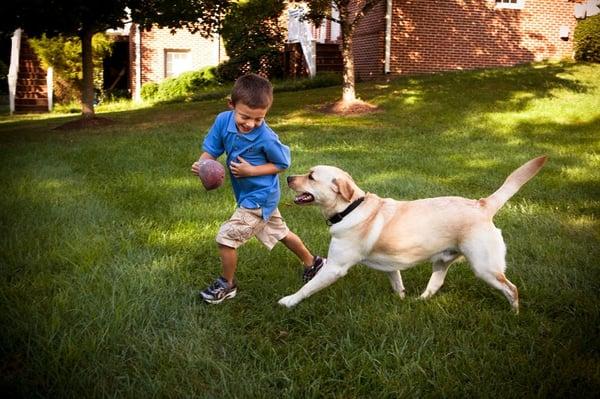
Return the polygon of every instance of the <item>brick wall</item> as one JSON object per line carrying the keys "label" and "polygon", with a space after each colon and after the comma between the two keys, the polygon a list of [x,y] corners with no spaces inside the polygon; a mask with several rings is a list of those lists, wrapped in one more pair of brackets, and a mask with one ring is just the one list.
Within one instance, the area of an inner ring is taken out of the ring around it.
{"label": "brick wall", "polygon": [[[225,49],[216,36],[212,39],[205,39],[199,34],[192,34],[185,29],[179,29],[175,34],[171,34],[169,29],[161,29],[155,28],[149,31],[141,31],[141,80],[142,84],[149,82],[161,82],[166,76],[166,63],[165,54],[166,50],[185,50],[190,52],[192,65],[194,70],[209,66],[215,66],[227,59]],[[131,87],[135,87],[135,77],[136,65],[135,52],[136,40],[135,27],[132,27],[130,38],[131,79],[132,83]]]}
{"label": "brick wall", "polygon": [[385,27],[385,21],[386,1],[382,0],[379,4],[374,7],[364,18],[358,26],[354,36],[353,42],[355,66],[355,76],[357,80],[366,80],[381,77],[384,71]]}
{"label": "brick wall", "polygon": [[[577,20],[573,17],[574,0],[526,0],[523,10],[495,8],[495,0],[448,0],[444,1],[422,0],[395,0],[393,4],[391,66],[391,73],[395,75],[502,66],[509,66],[538,60],[571,58],[573,49],[572,35]],[[357,31],[354,42],[357,76],[364,79],[382,77],[384,73],[385,0],[366,17]],[[569,26],[570,34],[568,41],[560,39],[559,34],[560,26]]]}

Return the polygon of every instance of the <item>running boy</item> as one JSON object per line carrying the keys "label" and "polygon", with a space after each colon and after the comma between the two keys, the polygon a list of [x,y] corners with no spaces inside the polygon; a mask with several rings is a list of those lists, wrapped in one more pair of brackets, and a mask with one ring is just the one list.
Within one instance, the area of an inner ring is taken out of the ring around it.
{"label": "running boy", "polygon": [[277,208],[280,197],[280,190],[278,174],[290,166],[291,160],[289,147],[281,143],[278,137],[270,128],[264,120],[273,102],[273,89],[269,81],[255,74],[248,74],[237,79],[232,90],[229,106],[231,110],[219,114],[204,140],[200,159],[192,165],[192,173],[198,175],[202,160],[215,159],[226,152],[226,163],[237,203],[237,207],[230,219],[221,226],[216,238],[222,265],[222,276],[199,294],[207,302],[215,304],[234,297],[237,291],[237,287],[234,277],[237,266],[237,248],[254,236],[270,250],[279,240],[304,263],[304,282],[311,280],[324,264],[324,259],[318,256],[313,256],[298,236],[289,230]]}

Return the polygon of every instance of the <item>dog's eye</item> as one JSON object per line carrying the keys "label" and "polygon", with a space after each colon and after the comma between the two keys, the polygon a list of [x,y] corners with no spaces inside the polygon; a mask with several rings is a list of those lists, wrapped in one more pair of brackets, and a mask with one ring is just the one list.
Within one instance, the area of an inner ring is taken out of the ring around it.
{"label": "dog's eye", "polygon": [[314,172],[310,172],[308,176],[309,181],[310,180],[314,180],[313,173]]}

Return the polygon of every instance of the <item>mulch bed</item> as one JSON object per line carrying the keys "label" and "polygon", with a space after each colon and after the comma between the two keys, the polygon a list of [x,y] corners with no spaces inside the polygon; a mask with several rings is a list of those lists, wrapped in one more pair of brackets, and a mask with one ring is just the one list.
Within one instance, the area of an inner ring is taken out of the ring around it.
{"label": "mulch bed", "polygon": [[376,112],[380,109],[376,106],[368,103],[361,100],[357,100],[350,102],[345,102],[339,99],[339,101],[321,106],[316,109],[319,111],[328,114],[340,115],[353,116],[358,116]]}
{"label": "mulch bed", "polygon": [[80,118],[66,123],[55,128],[53,130],[69,131],[74,130],[78,130],[94,128],[109,126],[115,123],[112,119],[101,117],[97,117],[95,116],[91,118]]}

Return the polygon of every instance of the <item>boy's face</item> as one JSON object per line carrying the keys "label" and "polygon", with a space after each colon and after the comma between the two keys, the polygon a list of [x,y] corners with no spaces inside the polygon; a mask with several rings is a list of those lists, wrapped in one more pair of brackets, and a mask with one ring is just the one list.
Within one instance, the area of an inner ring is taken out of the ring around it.
{"label": "boy's face", "polygon": [[240,102],[236,103],[237,104],[230,103],[230,107],[232,107],[234,111],[234,115],[236,126],[239,132],[243,134],[248,133],[263,123],[269,108],[251,108]]}

